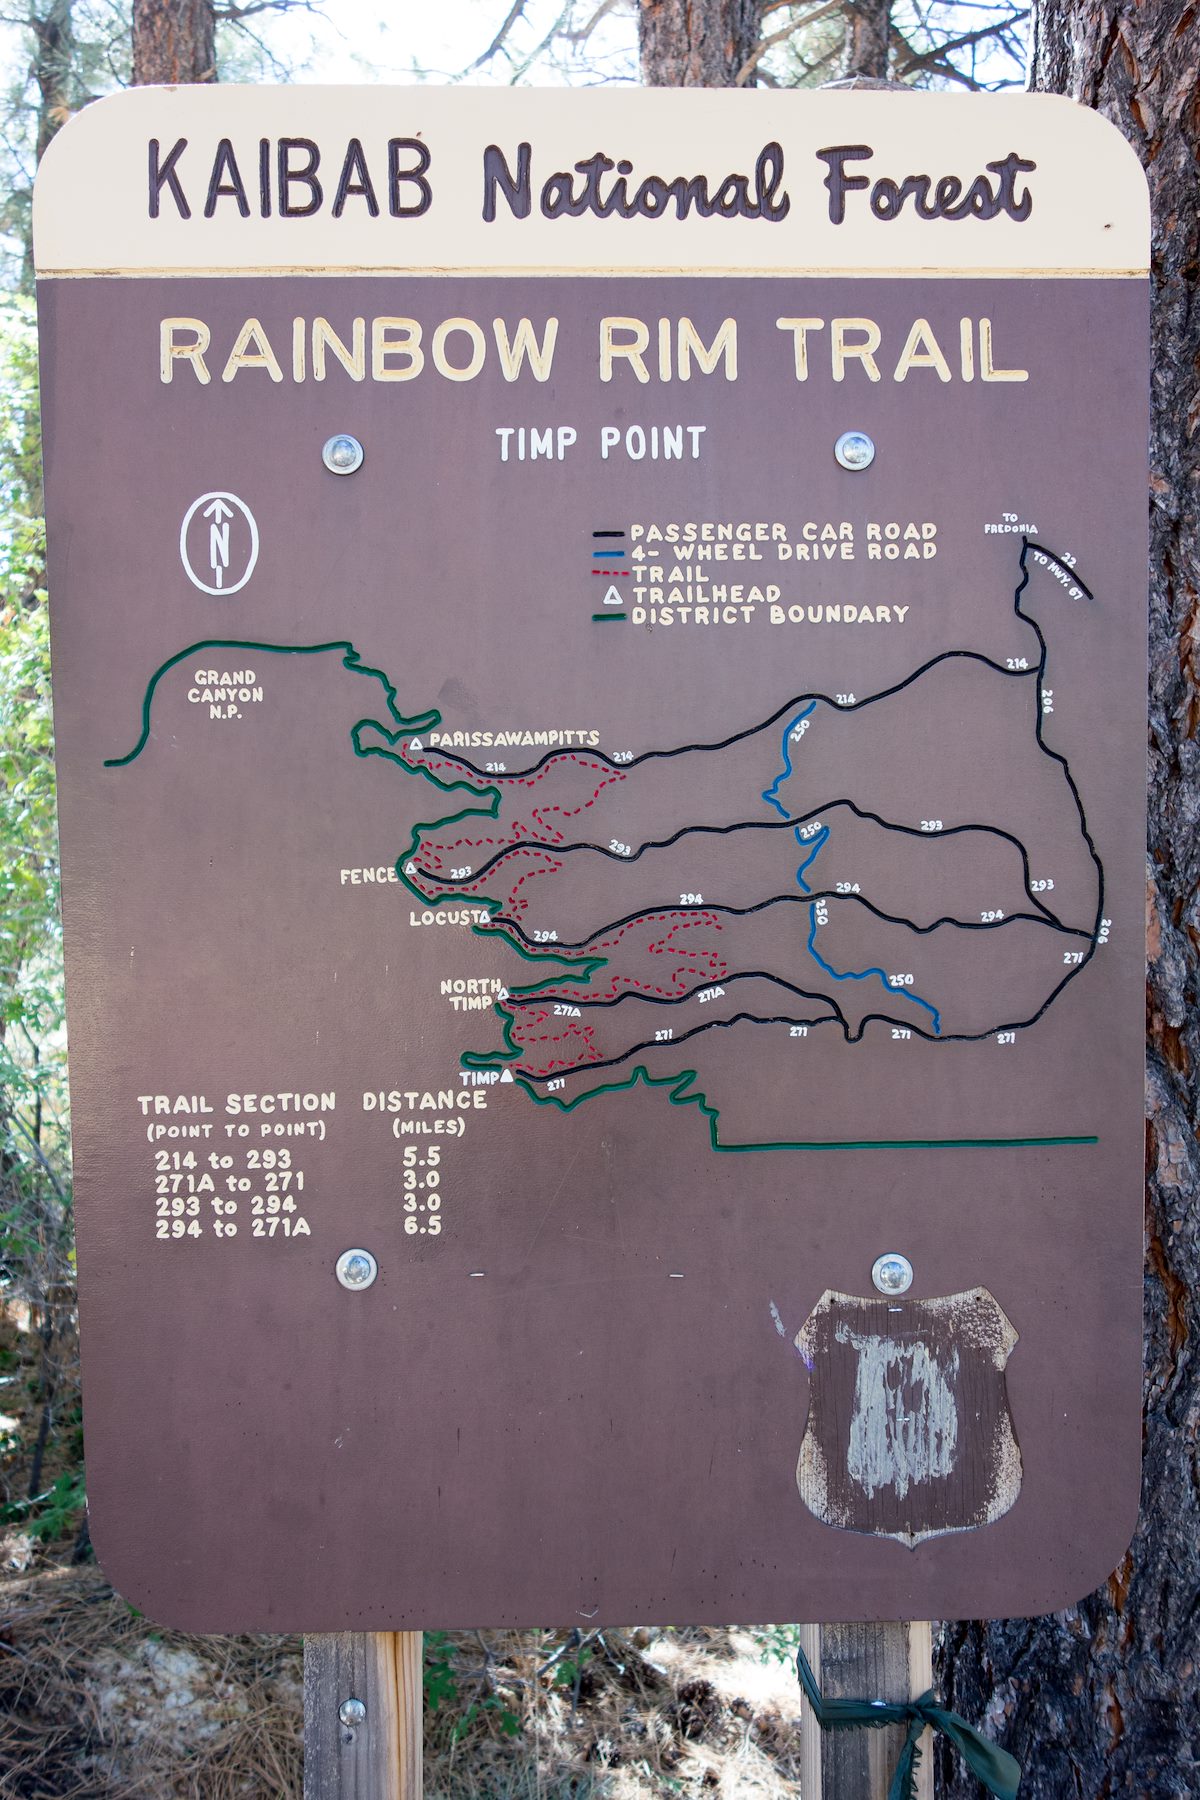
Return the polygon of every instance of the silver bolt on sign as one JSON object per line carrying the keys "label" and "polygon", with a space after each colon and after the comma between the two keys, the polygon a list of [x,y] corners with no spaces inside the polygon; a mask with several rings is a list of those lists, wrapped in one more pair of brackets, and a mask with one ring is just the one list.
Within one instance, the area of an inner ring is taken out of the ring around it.
{"label": "silver bolt on sign", "polygon": [[870,436],[860,431],[849,431],[842,434],[837,440],[834,447],[835,458],[842,467],[851,471],[862,471],[871,465],[875,457],[875,445]]}
{"label": "silver bolt on sign", "polygon": [[322,459],[326,468],[336,475],[345,476],[355,473],[362,465],[365,453],[361,442],[351,434],[339,433],[330,437],[322,447]]}
{"label": "silver bolt on sign", "polygon": [[375,1258],[370,1252],[360,1248],[353,1248],[345,1251],[339,1256],[336,1265],[337,1280],[346,1288],[353,1291],[363,1290],[373,1284],[378,1272],[378,1266]]}
{"label": "silver bolt on sign", "polygon": [[872,1266],[872,1280],[877,1290],[888,1295],[897,1295],[905,1292],[911,1287],[914,1277],[913,1266],[907,1257],[896,1252],[881,1255]]}

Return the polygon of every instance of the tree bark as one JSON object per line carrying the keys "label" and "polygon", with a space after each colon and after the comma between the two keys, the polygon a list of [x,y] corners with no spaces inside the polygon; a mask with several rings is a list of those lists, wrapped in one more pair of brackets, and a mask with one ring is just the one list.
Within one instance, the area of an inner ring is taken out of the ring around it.
{"label": "tree bark", "polygon": [[644,86],[700,87],[755,86],[754,57],[760,40],[763,0],[639,0],[639,48]]}
{"label": "tree bark", "polygon": [[[1138,152],[1149,177],[1154,221],[1152,261],[1153,335],[1150,519],[1150,762],[1148,888],[1148,1178],[1146,1204],[1144,1477],[1141,1515],[1132,1547],[1108,1583],[1075,1609],[1043,1619],[946,1627],[938,1670],[949,1704],[992,1729],[1025,1766],[1021,1800],[1138,1796],[1140,1800],[1183,1800],[1200,1792],[1200,1274],[1200,891],[1200,749],[1194,735],[1200,714],[1200,435],[1196,435],[1200,349],[1198,181],[1200,114],[1196,100],[1200,31],[1196,5],[1163,0],[1042,0],[1035,19],[1032,84],[1094,106],[1119,127]],[[942,1756],[939,1791],[949,1800],[975,1800],[977,1787]]]}
{"label": "tree bark", "polygon": [[75,83],[73,61],[75,47],[72,20],[72,0],[51,0],[42,12],[31,11],[29,23],[34,42],[34,77],[38,92],[36,159],[39,164],[49,143],[70,114]]}
{"label": "tree bark", "polygon": [[889,71],[889,49],[891,10],[891,0],[850,0],[845,9],[845,39],[842,67],[842,78],[863,77],[886,81]]}
{"label": "tree bark", "polygon": [[[32,42],[32,74],[37,92],[35,147],[36,164],[40,162],[46,149],[75,106],[78,86],[74,65],[75,42],[72,16],[73,0],[45,0],[41,6],[31,6],[27,22]],[[19,196],[10,196],[11,215],[15,220],[14,234],[19,236],[23,246],[21,286],[23,292],[33,292],[34,280],[31,220],[31,191],[19,192]],[[0,1157],[0,1179],[5,1173]]]}
{"label": "tree bark", "polygon": [[133,85],[215,82],[216,78],[215,17],[213,0],[132,0]]}

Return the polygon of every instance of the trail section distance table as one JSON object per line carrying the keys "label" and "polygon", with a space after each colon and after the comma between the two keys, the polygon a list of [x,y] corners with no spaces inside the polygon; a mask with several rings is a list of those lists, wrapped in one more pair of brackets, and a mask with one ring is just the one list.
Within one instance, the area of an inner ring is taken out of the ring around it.
{"label": "trail section distance table", "polygon": [[[37,213],[89,1482],[96,1545],[119,1588],[156,1618],[202,1630],[1026,1614],[1068,1604],[1106,1576],[1127,1544],[1138,1493],[1144,720],[1146,195],[1134,158],[1106,124],[1058,100],[862,94],[529,93],[229,89],[134,92],[88,109],[49,150]],[[871,1269],[888,1252],[912,1264],[912,1286],[878,1290]],[[352,1248],[375,1260],[370,1285],[342,1286],[337,1263]]]}

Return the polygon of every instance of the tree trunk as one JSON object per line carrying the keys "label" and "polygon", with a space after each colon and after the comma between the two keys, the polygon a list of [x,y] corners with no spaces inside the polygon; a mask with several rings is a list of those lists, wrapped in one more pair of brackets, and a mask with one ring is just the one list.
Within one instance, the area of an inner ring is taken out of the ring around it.
{"label": "tree trunk", "polygon": [[639,41],[642,81],[646,86],[723,87],[755,85],[754,58],[760,39],[763,0],[639,0]]}
{"label": "tree trunk", "polygon": [[[939,1672],[949,1704],[996,1732],[1025,1766],[1022,1800],[1126,1794],[1145,1800],[1178,1800],[1200,1793],[1200,1659],[1197,1627],[1200,1568],[1200,1155],[1196,1132],[1200,1090],[1200,750],[1193,734],[1200,714],[1200,532],[1198,528],[1200,312],[1195,295],[1200,238],[1196,204],[1200,126],[1196,97],[1200,29],[1196,5],[1168,0],[1043,0],[1035,20],[1033,86],[1070,95],[1111,118],[1137,150],[1149,177],[1153,209],[1153,406],[1151,446],[1148,1110],[1144,1476],[1141,1515],[1132,1548],[1106,1586],[1069,1612],[1037,1620],[947,1627]],[[976,1785],[946,1756],[939,1770],[945,1800],[976,1800]]]}
{"label": "tree trunk", "polygon": [[214,0],[132,0],[133,85],[198,83],[216,81],[215,28]]}
{"label": "tree trunk", "polygon": [[41,14],[31,11],[29,22],[34,41],[34,77],[38,92],[36,159],[39,164],[49,143],[70,114],[73,84],[73,57],[72,0],[52,0]]}
{"label": "tree trunk", "polygon": [[[37,163],[73,109],[78,84],[73,64],[75,46],[72,14],[73,0],[49,0],[40,7],[30,7],[28,22],[32,43],[32,74],[37,93],[35,148]],[[32,292],[34,285],[30,193],[24,193],[14,210],[14,235],[18,235],[23,247],[21,291]]]}
{"label": "tree trunk", "polygon": [[845,39],[842,68],[842,78],[863,77],[886,81],[889,71],[889,49],[891,0],[852,0],[845,8]]}

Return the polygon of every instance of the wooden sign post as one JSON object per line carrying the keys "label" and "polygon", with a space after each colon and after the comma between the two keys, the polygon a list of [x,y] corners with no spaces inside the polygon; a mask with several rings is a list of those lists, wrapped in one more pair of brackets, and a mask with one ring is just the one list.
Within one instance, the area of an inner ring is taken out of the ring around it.
{"label": "wooden sign post", "polygon": [[1098,115],[1044,95],[143,88],[87,108],[49,147],[35,196],[89,1488],[96,1549],[115,1584],[149,1615],[192,1629],[316,1632],[311,1691],[371,1680],[361,1727],[314,1701],[324,1784],[394,1752],[404,1656],[336,1635],[552,1622],[991,1617],[1068,1605],[1119,1561],[1137,1509],[1140,1432],[1147,201],[1137,159]]}
{"label": "wooden sign post", "polygon": [[306,1637],[304,1652],[304,1800],[422,1800],[422,1633],[342,1633]]}
{"label": "wooden sign post", "polygon": [[[833,1698],[869,1695],[888,1700],[902,1700],[918,1696],[933,1687],[932,1626],[926,1621],[815,1625],[802,1627],[802,1646],[826,1696]],[[802,1746],[802,1791],[808,1800],[884,1800],[902,1736],[900,1728],[854,1735],[821,1734],[806,1699],[802,1704],[804,1739]],[[917,1774],[917,1800],[934,1800],[931,1734],[927,1730],[921,1741],[921,1760]],[[881,91],[910,95],[916,91],[902,84],[857,77],[824,86],[845,91]]]}
{"label": "wooden sign post", "polygon": [[[875,1697],[900,1702],[918,1696],[933,1687],[932,1628],[927,1622],[808,1625],[801,1627],[801,1645],[826,1698]],[[822,1733],[806,1700],[802,1704],[801,1793],[809,1800],[885,1800],[904,1734],[901,1728]],[[928,1730],[922,1735],[917,1776],[917,1800],[934,1800],[932,1738]]]}

